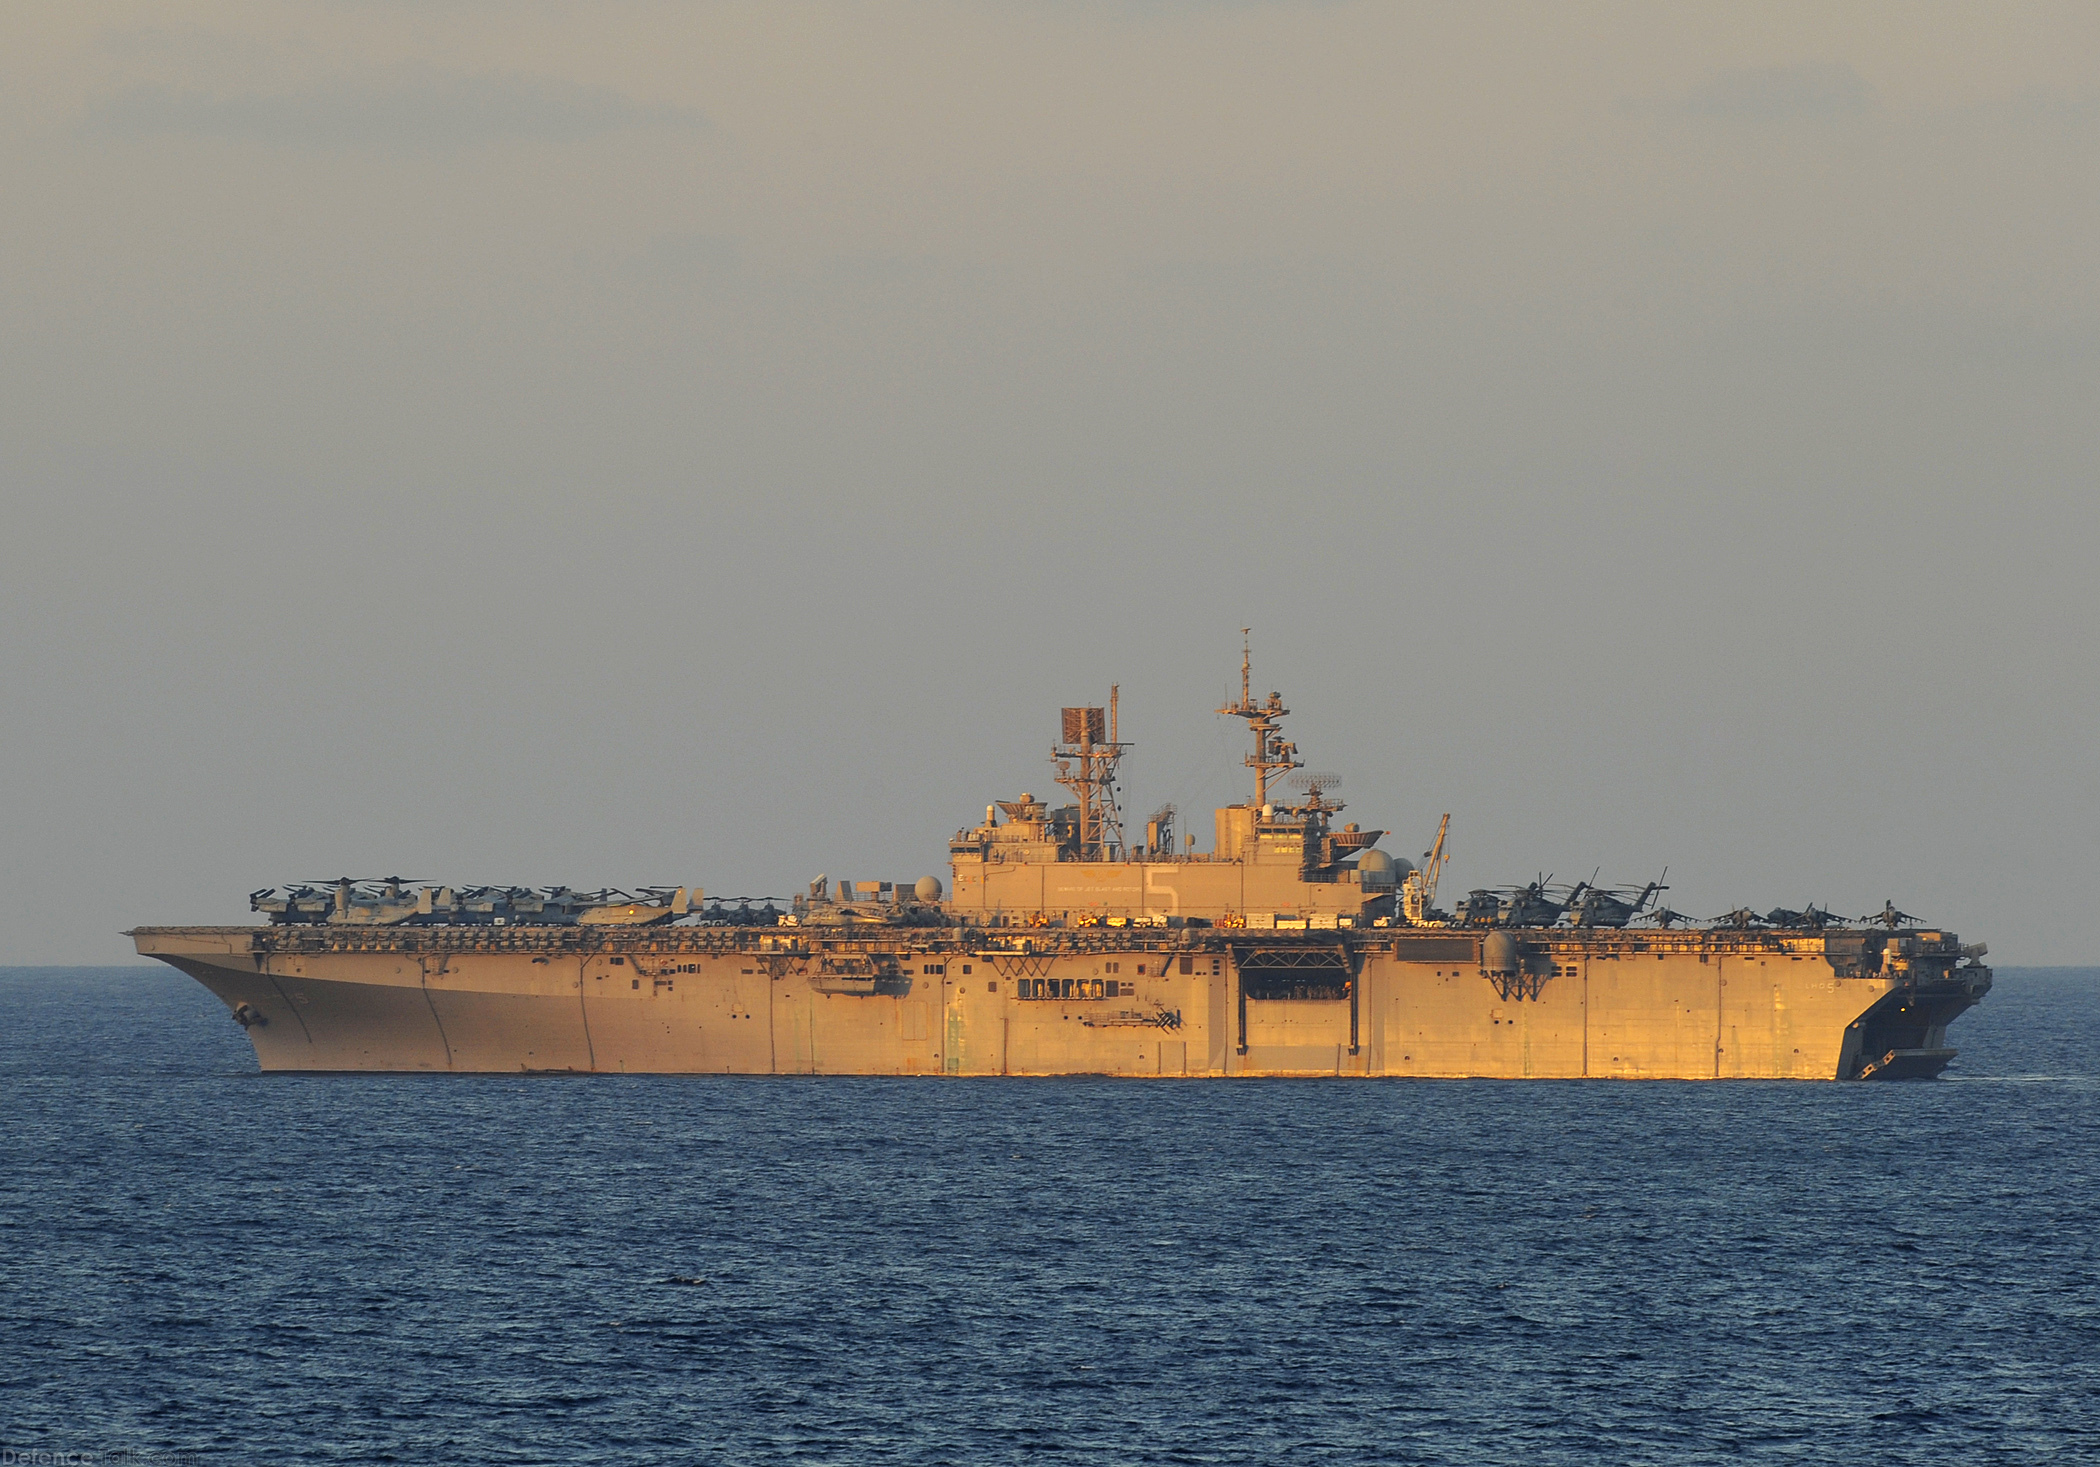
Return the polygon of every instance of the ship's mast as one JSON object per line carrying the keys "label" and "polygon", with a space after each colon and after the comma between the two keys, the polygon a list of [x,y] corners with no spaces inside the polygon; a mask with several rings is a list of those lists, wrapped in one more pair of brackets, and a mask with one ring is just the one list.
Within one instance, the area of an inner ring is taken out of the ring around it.
{"label": "ship's mast", "polygon": [[1255,739],[1255,751],[1243,761],[1256,773],[1256,795],[1254,806],[1257,810],[1269,804],[1267,789],[1272,776],[1302,767],[1294,744],[1280,737],[1280,720],[1290,712],[1281,702],[1279,694],[1272,691],[1265,702],[1256,704],[1251,695],[1251,629],[1243,628],[1242,692],[1239,702],[1219,709],[1218,713],[1246,719]]}
{"label": "ship's mast", "polygon": [[1119,741],[1117,710],[1119,687],[1112,686],[1108,707],[1067,707],[1062,710],[1062,740],[1053,750],[1057,781],[1075,793],[1079,815],[1079,861],[1106,861],[1120,858],[1123,840],[1114,786],[1116,766],[1129,746]]}

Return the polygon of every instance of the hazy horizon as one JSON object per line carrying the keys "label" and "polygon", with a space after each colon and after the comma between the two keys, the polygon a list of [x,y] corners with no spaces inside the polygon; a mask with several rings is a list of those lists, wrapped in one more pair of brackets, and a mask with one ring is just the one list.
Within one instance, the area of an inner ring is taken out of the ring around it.
{"label": "hazy horizon", "polygon": [[83,4],[0,19],[0,488],[0,749],[0,964],[123,962],[125,926],[247,921],[250,889],[347,872],[463,883],[678,884],[785,897],[812,878],[946,877],[945,839],[994,799],[1047,790],[1057,707],[1121,693],[1128,817],[1172,799],[1207,847],[1210,806],[1245,797],[1242,730],[1211,712],[1237,688],[1241,626],[1252,626],[1256,682],[1295,709],[1286,730],[1390,851],[1413,857],[1452,811],[1451,894],[1545,874],[1638,884],[1666,867],[1678,910],[1897,904],[2027,967],[2093,956],[2100,519],[2100,13],[2087,6],[1366,6],[1342,4],[412,5]]}

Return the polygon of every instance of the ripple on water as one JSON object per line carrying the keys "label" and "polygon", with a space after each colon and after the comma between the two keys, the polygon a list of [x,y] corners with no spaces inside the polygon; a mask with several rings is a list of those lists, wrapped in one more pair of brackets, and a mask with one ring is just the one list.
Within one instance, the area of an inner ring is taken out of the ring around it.
{"label": "ripple on water", "polygon": [[778,1459],[814,1462],[1452,1462],[2033,1461],[2071,1456],[2100,1437],[2093,976],[2012,975],[1955,1033],[1965,1053],[1944,1084],[1899,1086],[974,1082],[638,1078],[579,1083],[460,1077],[262,1077],[215,1001],[173,974],[0,973],[16,1021],[0,1051],[10,1124],[0,1136],[0,1280],[10,1310],[0,1394],[11,1449],[179,1448],[255,1461]]}

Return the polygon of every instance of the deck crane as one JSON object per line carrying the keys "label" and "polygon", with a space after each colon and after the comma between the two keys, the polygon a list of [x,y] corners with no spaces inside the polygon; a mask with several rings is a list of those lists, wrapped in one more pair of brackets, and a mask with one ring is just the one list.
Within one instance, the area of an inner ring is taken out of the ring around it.
{"label": "deck crane", "polygon": [[1442,817],[1436,837],[1430,850],[1424,853],[1422,868],[1408,876],[1403,894],[1403,914],[1408,922],[1417,923],[1433,920],[1430,915],[1434,910],[1437,884],[1447,856],[1446,843],[1451,816],[1446,812]]}

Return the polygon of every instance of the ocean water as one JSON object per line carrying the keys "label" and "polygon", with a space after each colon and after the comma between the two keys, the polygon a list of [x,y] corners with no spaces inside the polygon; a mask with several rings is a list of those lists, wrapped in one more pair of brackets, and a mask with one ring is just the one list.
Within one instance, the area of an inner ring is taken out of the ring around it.
{"label": "ocean water", "polygon": [[2100,1017],[2100,971],[2014,970],[1952,1032],[1963,1054],[1945,1080],[1901,1085],[920,1080],[263,1076],[221,1005],[172,970],[0,970],[5,1131],[0,1137],[0,1453],[71,1452],[137,1462],[1485,1463],[2010,1462],[2100,1460]]}

